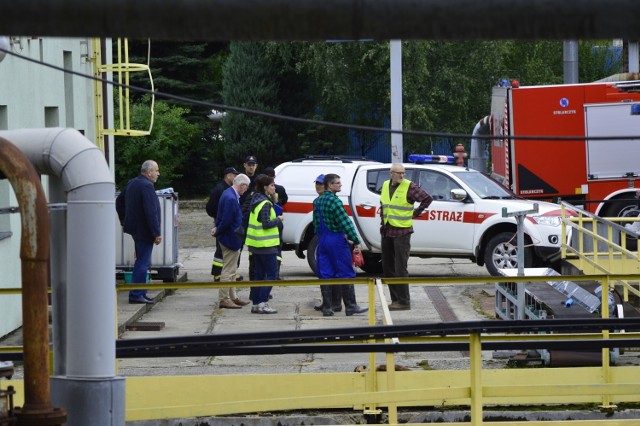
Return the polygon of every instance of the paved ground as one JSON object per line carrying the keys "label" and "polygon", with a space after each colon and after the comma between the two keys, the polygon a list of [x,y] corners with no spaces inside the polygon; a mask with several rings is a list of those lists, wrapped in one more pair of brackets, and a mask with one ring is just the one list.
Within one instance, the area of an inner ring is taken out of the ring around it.
{"label": "paved ground", "polygon": [[[118,322],[121,339],[150,337],[245,332],[260,330],[297,330],[368,325],[366,314],[347,317],[342,313],[331,317],[324,317],[312,308],[320,298],[320,292],[314,276],[304,260],[298,258],[291,252],[284,252],[283,257],[282,278],[287,279],[311,279],[313,284],[303,287],[277,287],[273,289],[272,306],[280,311],[274,315],[251,315],[249,308],[234,310],[219,309],[217,305],[217,289],[178,290],[174,292],[154,291],[152,282],[149,294],[158,298],[158,303],[152,307],[128,304],[126,292],[118,292]],[[211,358],[122,360],[119,364],[119,374],[126,375],[211,374],[234,374],[240,371],[250,372],[255,371],[340,371],[349,370],[367,361],[366,355],[311,355],[302,356],[283,356],[263,357],[258,364],[253,357],[219,357]],[[184,209],[180,210],[179,245],[180,276],[191,282],[211,282],[210,269],[214,240],[208,233],[212,222],[201,209]],[[486,319],[486,315],[493,315],[492,286],[472,287],[442,286],[441,290],[459,320]],[[486,270],[466,261],[447,259],[411,259],[409,268],[412,276],[466,276],[487,275]],[[424,287],[416,285],[411,287],[413,310],[393,313],[394,324],[442,321]],[[463,367],[469,360],[462,354],[413,354],[400,355],[397,362],[410,368],[424,368],[428,364],[432,368],[450,368]],[[125,326],[135,321],[152,322],[165,322],[165,327],[159,331],[126,331]],[[1,345],[20,345],[23,339],[19,330],[3,340]],[[357,285],[357,298],[360,305],[367,306],[367,288]],[[239,273],[248,276],[247,253],[243,252]],[[248,288],[240,287],[240,296],[248,299]],[[21,378],[22,372],[18,363],[15,378]],[[492,364],[491,356],[487,353],[487,363]],[[378,322],[380,310],[378,305]]]}
{"label": "paved ground", "polygon": [[[249,308],[234,310],[219,309],[217,305],[217,289],[191,289],[172,292],[156,291],[150,283],[150,294],[159,300],[153,307],[128,304],[126,291],[118,293],[118,323],[122,339],[168,336],[181,336],[278,330],[307,330],[367,325],[367,314],[347,317],[342,312],[332,317],[324,317],[312,308],[320,298],[319,287],[305,260],[299,259],[291,252],[284,252],[282,274],[284,280],[301,279],[313,280],[312,284],[302,287],[274,287],[271,305],[280,311],[273,315],[251,314]],[[243,356],[190,357],[154,359],[123,359],[118,362],[119,374],[125,376],[231,374],[352,371],[356,366],[369,363],[366,354],[304,354],[255,357]],[[411,285],[412,311],[392,312],[394,324],[442,321],[438,309],[445,302],[458,320],[463,321],[493,318],[494,309],[493,284],[477,286],[462,286],[444,285],[437,287],[443,298],[434,298],[434,293],[419,285]],[[207,282],[211,281],[210,268],[214,242],[209,233],[211,222],[201,209],[180,209],[180,238],[179,260],[182,264],[179,274],[190,282]],[[429,276],[456,277],[487,276],[486,270],[466,260],[442,259],[410,259],[409,269],[412,277]],[[395,362],[410,369],[453,369],[468,368],[468,356],[464,353],[399,353]],[[134,321],[153,322],[165,322],[165,327],[158,331],[125,331],[126,325]],[[490,352],[483,352],[483,368],[504,368],[506,360]],[[367,289],[363,286],[356,286],[359,305],[367,306]],[[0,342],[3,346],[21,344],[20,331]],[[618,364],[623,365],[638,359],[637,353],[628,353]],[[247,252],[242,257],[239,273],[247,276]],[[240,285],[240,297],[248,298],[248,289]],[[377,322],[381,320],[379,300],[377,307]],[[19,364],[15,377],[22,378],[22,372]],[[437,307],[433,300],[439,300]]]}
{"label": "paved ground", "polygon": [[[314,284],[302,287],[275,287],[270,305],[280,311],[272,316],[251,314],[248,307],[238,310],[218,309],[216,289],[179,290],[166,296],[151,308],[126,303],[126,292],[119,294],[118,314],[120,327],[133,320],[153,322],[165,322],[166,326],[160,331],[126,331],[120,335],[122,339],[152,337],[264,331],[297,330],[368,325],[367,315],[355,315],[348,318],[341,312],[332,317],[324,317],[312,308],[320,298],[319,288],[305,260],[298,259],[292,252],[283,255],[282,275],[284,279],[312,279]],[[120,375],[218,374],[287,372],[350,371],[358,365],[367,363],[367,354],[323,355],[306,354],[301,355],[252,357],[209,357],[182,359],[167,359],[121,360],[119,364]],[[460,353],[407,353],[398,355],[398,363],[410,368],[466,368],[469,359]],[[394,324],[442,321],[423,286],[413,285],[412,290],[412,311],[393,312]],[[190,282],[209,282],[212,250],[199,248],[180,249],[180,258],[183,265],[180,273],[186,273]],[[434,270],[460,276],[486,273],[468,261],[438,260],[411,260],[412,276],[433,275]],[[438,287],[460,321],[486,319],[469,296],[470,288],[449,286]],[[367,288],[357,285],[357,298],[360,305],[367,306]],[[247,257],[245,252],[240,267],[240,273],[247,275]],[[490,353],[486,353],[487,368],[495,364]],[[248,298],[248,288],[239,287],[241,297]],[[490,294],[490,288],[480,288],[477,293]],[[380,322],[380,305],[378,305],[378,322]]]}

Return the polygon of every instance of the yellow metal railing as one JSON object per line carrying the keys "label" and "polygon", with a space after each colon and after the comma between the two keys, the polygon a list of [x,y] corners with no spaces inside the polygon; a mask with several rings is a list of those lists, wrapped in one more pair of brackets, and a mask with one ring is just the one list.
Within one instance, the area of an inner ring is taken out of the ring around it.
{"label": "yellow metal railing", "polygon": [[[602,274],[640,274],[640,246],[637,242],[635,233],[624,227],[624,224],[640,221],[640,218],[602,218],[562,201],[562,242],[561,255],[563,259],[572,264],[585,275]],[[624,300],[628,301],[629,291],[640,298],[640,290],[636,279],[632,281],[615,281],[611,283],[612,287],[618,284],[622,287]],[[635,242],[637,246],[634,251],[627,249],[627,240]],[[569,215],[568,210],[574,212],[577,216]]]}
{"label": "yellow metal railing", "polygon": [[[640,403],[640,366],[609,366],[608,349],[603,349],[601,367],[581,367],[577,375],[575,368],[532,369],[520,368],[496,370],[482,368],[482,343],[530,340],[532,349],[536,347],[536,341],[591,338],[612,339],[617,337],[640,338],[640,334],[604,332],[584,335],[563,334],[549,335],[474,334],[462,336],[417,337],[391,340],[406,342],[468,342],[470,358],[469,370],[394,371],[394,353],[386,354],[387,371],[375,371],[375,354],[371,353],[369,369],[363,372],[288,374],[252,374],[248,375],[128,377],[126,388],[126,421],[168,418],[224,415],[255,412],[332,408],[361,410],[365,414],[379,413],[387,408],[388,424],[398,424],[398,407],[448,407],[467,406],[471,411],[470,423],[454,423],[475,425],[492,424],[482,420],[484,407],[496,405],[504,406],[590,403],[610,408],[616,403]],[[382,284],[405,282],[415,285],[474,285],[499,282],[505,278],[484,277],[457,279],[459,278],[437,278],[389,279],[355,279],[348,282],[369,287],[369,324],[376,323],[375,306],[382,306],[381,318],[384,324],[391,325],[392,321],[384,299]],[[553,277],[558,280],[587,281],[597,280],[603,282],[639,280],[638,276],[593,275],[581,277]],[[158,288],[184,289],[195,288],[218,288],[226,285],[219,283],[169,283],[153,285]],[[276,283],[282,286],[309,286],[308,279]],[[550,277],[509,277],[510,281],[546,281]],[[17,389],[16,403],[20,404],[21,381],[9,381]],[[129,284],[116,287],[121,291],[136,289],[136,285]],[[604,300],[602,314],[606,319],[608,303]],[[327,284],[345,284],[341,280],[332,281],[326,280]],[[612,420],[611,425],[633,424]],[[4,289],[7,294],[20,289]],[[312,285],[317,285],[317,280],[311,280]],[[370,338],[369,343],[380,343]],[[555,424],[547,421],[546,426]],[[534,425],[543,423],[529,422]]]}
{"label": "yellow metal railing", "polygon": [[151,94],[150,115],[150,124],[148,130],[131,129],[130,104],[130,72],[147,72],[149,77],[151,92],[155,91],[149,64],[129,63],[129,53],[128,39],[118,38],[116,42],[116,63],[104,65],[100,47],[100,39],[94,38],[93,43],[93,53],[92,60],[94,67],[94,76],[101,79],[104,73],[112,72],[118,85],[116,92],[119,112],[115,129],[105,129],[103,118],[104,113],[103,108],[104,91],[101,81],[94,80],[94,103],[96,118],[96,145],[104,151],[103,139],[105,135],[128,136],[145,136],[150,134],[153,126],[154,118],[154,107],[155,97]]}
{"label": "yellow metal railing", "polygon": [[[540,341],[629,338],[640,339],[640,333],[605,332],[599,333],[577,334],[497,334],[476,333],[452,336],[431,336],[388,339],[388,342],[467,342],[470,360],[468,369],[454,370],[394,371],[394,353],[386,353],[386,371],[375,371],[375,353],[370,353],[369,368],[363,372],[280,374],[244,374],[200,376],[166,376],[128,377],[126,384],[126,421],[312,409],[353,409],[368,414],[377,414],[386,408],[389,424],[398,424],[398,407],[422,407],[426,409],[449,409],[462,406],[470,409],[470,421],[461,423],[439,423],[445,425],[494,425],[483,421],[484,407],[526,405],[589,404],[610,409],[621,403],[640,404],[640,366],[610,366],[608,349],[602,349],[602,365],[598,367],[580,367],[578,375],[576,368],[531,368],[485,369],[482,362],[482,347],[489,342],[530,341],[532,350]],[[448,285],[480,285],[505,281],[503,277],[438,278],[325,280],[323,284],[342,284],[346,282],[368,286],[369,324],[376,324],[376,307],[381,308],[380,321],[385,325],[393,325],[384,297],[383,284],[409,283],[413,285],[439,286]],[[600,281],[606,287],[613,281],[632,281],[640,279],[638,275],[600,275],[585,276],[555,276],[553,280]],[[194,288],[216,288],[238,285],[234,283],[156,283],[153,288],[183,290]],[[318,280],[288,280],[273,283],[280,287],[317,285]],[[16,404],[21,405],[24,387],[19,379],[6,382],[17,390]],[[546,282],[550,277],[528,277],[509,277],[512,282]],[[615,418],[600,420],[597,425],[630,425],[636,423]],[[572,421],[556,422],[529,421],[526,425],[570,425]],[[148,284],[117,285],[117,291],[146,288]],[[602,317],[608,318],[606,292],[603,292]],[[20,289],[4,289],[0,294],[20,293]],[[357,343],[382,343],[374,338]],[[0,352],[15,352],[16,348],[0,348]],[[264,285],[264,281],[244,285]],[[526,424],[514,421],[510,425]],[[576,422],[581,425],[593,424]]]}
{"label": "yellow metal railing", "polygon": [[[156,419],[170,400],[171,408],[160,418],[173,418],[196,412],[196,415],[224,415],[267,411],[332,408],[361,410],[365,414],[378,413],[387,408],[388,424],[398,424],[398,407],[469,407],[472,419],[467,423],[441,423],[445,425],[489,425],[493,423],[483,421],[484,406],[502,406],[592,403],[613,410],[615,403],[640,403],[640,367],[616,367],[609,364],[609,349],[602,349],[602,367],[580,367],[580,374],[573,368],[536,369],[520,368],[497,370],[482,368],[482,344],[488,342],[531,341],[531,347],[536,348],[536,341],[626,338],[640,337],[640,333],[621,333],[605,331],[601,333],[540,335],[486,334],[481,333],[459,336],[436,336],[389,339],[385,342],[468,342],[470,363],[467,370],[395,371],[394,353],[386,353],[386,371],[375,371],[375,354],[371,354],[369,368],[363,372],[308,374],[268,374],[201,377],[127,378],[127,420]],[[355,279],[348,282],[369,286],[369,324],[374,325],[377,306],[381,307],[381,322],[386,325],[393,325],[381,284],[409,283],[413,285],[479,285],[504,281],[503,277],[451,278],[438,277],[405,279]],[[152,381],[154,388],[171,389],[187,387],[197,391],[178,399],[165,395],[149,402],[147,380]],[[612,279],[637,279],[637,276],[618,276],[599,275],[586,277],[556,276],[554,280],[592,281],[597,280],[606,284]],[[532,282],[548,281],[549,277],[512,277],[508,280]],[[307,286],[309,280],[282,282],[287,286]],[[572,422],[533,422],[526,424],[541,425],[566,425]],[[167,288],[192,288],[193,284],[167,284]],[[344,280],[324,280],[323,284],[344,284]],[[606,300],[602,310],[603,317],[608,317]],[[197,286],[220,287],[217,283],[201,284]],[[215,389],[225,389],[224,396],[215,393]],[[211,403],[213,393],[221,398]],[[128,285],[121,290],[129,290],[137,287]],[[615,423],[612,419],[611,424],[624,425],[632,422]],[[525,422],[509,422],[516,426]],[[607,425],[607,420],[597,424]],[[271,390],[264,393],[265,386]]]}

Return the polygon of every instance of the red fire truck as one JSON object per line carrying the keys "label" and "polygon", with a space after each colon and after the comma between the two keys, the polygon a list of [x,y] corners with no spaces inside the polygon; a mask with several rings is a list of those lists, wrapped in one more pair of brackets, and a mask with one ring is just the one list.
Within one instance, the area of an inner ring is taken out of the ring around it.
{"label": "red fire truck", "polygon": [[[495,87],[492,100],[491,132],[496,138],[491,140],[492,175],[522,197],[555,201],[559,198],[581,206],[598,215],[607,217],[640,216],[640,80],[563,85],[519,87],[515,81],[508,87]],[[571,137],[584,137],[588,139],[576,140]]]}

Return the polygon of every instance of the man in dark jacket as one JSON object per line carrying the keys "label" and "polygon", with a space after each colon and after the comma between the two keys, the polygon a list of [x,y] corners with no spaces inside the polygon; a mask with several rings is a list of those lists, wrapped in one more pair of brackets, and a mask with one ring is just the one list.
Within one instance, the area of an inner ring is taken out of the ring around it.
{"label": "man in dark jacket", "polygon": [[255,188],[255,180],[257,176],[256,170],[258,165],[256,156],[250,155],[245,158],[244,164],[243,162],[244,173],[250,180],[250,182],[247,190],[240,198],[240,205],[242,206],[250,204],[250,200]]}
{"label": "man in dark jacket", "polygon": [[[222,194],[226,189],[230,187],[234,179],[239,173],[234,167],[227,167],[224,171],[223,180],[217,183],[212,191],[206,206],[206,213],[215,220],[217,214],[219,201]],[[219,243],[216,238],[216,248],[212,263],[211,275],[213,275],[215,281],[219,281],[223,264],[222,261],[222,250]]]}
{"label": "man in dark jacket", "polygon": [[[223,260],[223,266],[221,274],[221,281],[235,281],[240,253],[244,240],[244,230],[242,226],[242,212],[239,202],[240,196],[247,191],[250,181],[245,174],[239,174],[234,178],[232,186],[226,189],[220,198],[216,218],[216,225],[211,232],[221,244]],[[219,288],[219,308],[238,309],[249,303],[238,298],[235,288]]]}
{"label": "man in dark jacket", "polygon": [[[250,202],[255,189],[255,181],[258,175],[256,173],[258,164],[256,156],[250,155],[245,158],[243,165],[245,175],[249,178],[250,182],[246,191],[240,196],[240,204],[245,221],[248,221]],[[250,252],[249,254],[249,280],[253,281],[255,278],[255,266]],[[240,275],[237,280],[242,282],[242,278]]]}
{"label": "man in dark jacket", "polygon": [[[151,264],[153,246],[161,243],[161,210],[159,201],[155,191],[154,184],[160,175],[157,163],[152,160],[146,160],[141,167],[141,175],[129,181],[125,188],[116,199],[116,209],[124,231],[133,237],[136,257],[132,273],[132,283],[146,283],[148,270]],[[129,303],[148,304],[154,304],[153,300],[147,297],[147,290],[130,290],[129,295]]]}

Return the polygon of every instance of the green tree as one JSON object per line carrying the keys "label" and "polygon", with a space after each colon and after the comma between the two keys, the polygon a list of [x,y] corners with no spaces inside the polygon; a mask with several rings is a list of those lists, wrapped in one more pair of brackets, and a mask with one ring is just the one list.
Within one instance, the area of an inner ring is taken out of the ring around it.
{"label": "green tree", "polygon": [[[316,94],[314,89],[315,85],[309,75],[299,66],[306,43],[282,43],[270,42],[265,45],[265,51],[267,58],[273,65],[276,71],[276,75],[280,108],[280,114],[300,118],[312,118],[317,100]],[[273,160],[263,165],[277,165],[285,159],[299,158],[305,151],[302,146],[303,136],[309,128],[309,124],[282,120],[275,121],[278,129],[278,133],[286,149],[287,157]]]}
{"label": "green tree", "polygon": [[[226,43],[182,42],[166,42],[130,41],[130,62],[149,64],[153,78],[154,90],[201,101],[219,102],[221,86],[220,73],[221,63],[226,55]],[[204,121],[210,109],[206,106],[168,99],[168,104],[176,104],[189,109],[190,118],[199,121]],[[142,72],[131,73],[131,84],[138,86],[151,89],[150,81],[147,74]],[[139,100],[141,96],[133,93],[134,100]]]}
{"label": "green tree", "polygon": [[[129,44],[130,62],[149,64],[153,78],[153,87],[157,91],[198,101],[221,103],[222,68],[228,53],[227,43],[167,42],[152,42],[131,40]],[[180,101],[158,97],[164,104],[183,107],[182,116],[187,122],[198,126],[200,132],[192,137],[182,136],[181,154],[187,155],[183,165],[175,171],[181,177],[181,185],[183,193],[203,196],[208,193],[213,183],[217,181],[225,165],[222,160],[222,146],[220,142],[218,125],[214,123],[207,117],[211,112],[211,107],[187,101]],[[152,88],[147,72],[131,73],[131,84],[148,89]],[[142,104],[142,93],[131,92],[133,101]],[[164,117],[156,115],[155,120],[157,126]]]}
{"label": "green tree", "polygon": [[[489,113],[490,107],[491,88],[498,79],[496,69],[501,62],[503,49],[499,42],[462,42],[410,41],[403,43],[403,78],[404,128],[408,130],[429,130],[433,131],[468,134],[477,121]],[[429,137],[405,136],[404,143],[406,150],[417,152],[429,152],[434,141]],[[451,148],[457,143],[468,145],[467,140],[450,140]]]}
{"label": "green tree", "polygon": [[[563,51],[563,41],[505,41],[502,75],[511,79],[518,79],[521,85],[531,86],[536,85],[561,84],[564,82]],[[579,80],[582,84],[598,80],[621,70],[621,61],[617,59],[611,50],[612,42],[601,40],[579,40],[578,45],[578,58]]]}
{"label": "green tree", "polygon": [[562,41],[554,41],[505,41],[505,52],[503,56],[502,67],[503,76],[511,80],[516,79],[524,86],[547,84],[561,84],[563,81],[563,50]]}
{"label": "green tree", "polygon": [[[225,104],[233,106],[277,114],[281,113],[281,104],[279,75],[280,69],[267,51],[267,43],[249,42],[233,42],[230,46],[230,53],[224,68],[222,93]],[[256,155],[261,165],[276,164],[288,158],[290,153],[279,131],[279,123],[272,119],[257,115],[228,111],[222,121],[221,129],[224,140],[224,148],[225,158],[228,164],[241,164],[247,155]]]}
{"label": "green tree", "polygon": [[[118,188],[122,189],[130,179],[140,174],[140,166],[146,159],[154,159],[158,164],[161,172],[156,188],[173,187],[175,191],[189,195],[193,195],[192,189],[184,185],[182,179],[184,170],[189,167],[187,162],[188,152],[184,142],[199,138],[200,130],[197,125],[189,123],[184,117],[189,110],[162,102],[156,102],[154,124],[151,134],[147,136],[137,137],[115,137],[116,183]],[[147,104],[148,99],[143,99],[141,103],[134,103],[131,107],[131,119],[132,125],[141,128],[148,128],[151,117]]]}
{"label": "green tree", "polygon": [[[494,70],[501,62],[503,48],[499,43],[485,42],[465,42],[461,43],[418,41],[406,41],[402,43],[403,91],[403,126],[405,130],[427,130],[445,132],[469,133],[477,121],[488,113],[491,89],[499,74]],[[303,66],[308,68],[317,86],[319,113],[323,119],[345,123],[380,127],[389,126],[390,103],[389,42],[346,42],[342,43],[310,43],[304,58]],[[341,153],[349,141],[343,129],[321,129],[317,133],[321,149],[332,149],[334,153]],[[431,137],[405,136],[403,140],[407,151],[430,151]],[[380,136],[374,132],[360,132],[359,138],[361,153],[365,155],[373,142]],[[329,136],[329,143],[325,143],[323,136]]]}
{"label": "green tree", "polygon": [[597,40],[595,41],[580,41],[578,49],[579,55],[579,81],[584,83],[593,82],[623,71],[622,57],[616,55],[615,50],[610,40]]}
{"label": "green tree", "polygon": [[[312,78],[316,86],[317,102],[316,117],[325,120],[357,125],[383,127],[388,120],[389,102],[389,56],[388,43],[380,42],[345,42],[333,43],[319,42],[309,44],[305,50],[301,65]],[[373,132],[357,131],[350,133],[344,129],[324,127],[314,127],[306,136],[303,147],[308,153],[319,154],[339,154],[347,151],[350,143],[349,136],[357,140],[361,155],[366,155],[372,144],[381,136]]]}

